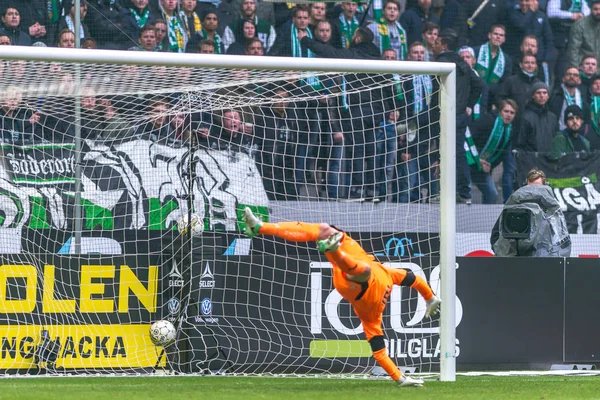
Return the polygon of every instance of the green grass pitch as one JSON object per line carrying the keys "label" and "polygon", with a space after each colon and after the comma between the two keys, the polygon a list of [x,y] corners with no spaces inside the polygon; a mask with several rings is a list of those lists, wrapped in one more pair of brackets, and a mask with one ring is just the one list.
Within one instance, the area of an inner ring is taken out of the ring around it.
{"label": "green grass pitch", "polygon": [[428,381],[420,388],[400,388],[388,380],[370,380],[303,378],[222,377],[124,377],[22,378],[0,380],[0,399],[63,400],[123,400],[153,399],[170,400],[178,399],[227,400],[279,399],[284,400],[304,399],[309,400],[382,399],[430,399],[434,400],[451,399],[486,399],[534,399],[538,400],[565,399],[600,399],[600,376],[579,376],[471,377],[458,376],[455,383]]}

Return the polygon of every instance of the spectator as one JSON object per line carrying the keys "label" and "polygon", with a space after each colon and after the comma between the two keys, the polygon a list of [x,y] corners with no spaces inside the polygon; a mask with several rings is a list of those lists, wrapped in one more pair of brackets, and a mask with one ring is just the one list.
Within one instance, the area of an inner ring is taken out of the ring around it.
{"label": "spectator", "polygon": [[467,126],[470,121],[470,115],[482,92],[483,82],[465,61],[459,56],[457,52],[458,37],[455,31],[449,29],[442,31],[436,40],[434,51],[437,62],[451,62],[456,64],[456,114],[457,118],[456,123],[456,147],[457,201],[462,203],[471,204],[471,184],[469,167],[467,163],[464,145],[465,139],[465,133]]}
{"label": "spectator", "polygon": [[556,73],[562,76],[566,68],[569,64],[569,59],[567,52],[570,32],[574,23],[590,15],[590,9],[588,5],[589,1],[575,0],[548,0],[547,9],[547,13],[552,29],[554,41],[556,47],[557,53]]}
{"label": "spectator", "polygon": [[49,17],[49,13],[45,12],[48,5],[40,10],[41,5],[39,0],[20,0],[18,9],[21,15],[21,27],[28,33],[32,40],[32,42],[42,42],[49,45],[54,43],[56,32],[56,23],[58,20],[58,16],[53,24]]}
{"label": "spectator", "polygon": [[586,138],[590,143],[592,151],[600,151],[600,75],[596,75],[591,79],[590,90],[591,125],[588,125],[585,135]]}
{"label": "spectator", "polygon": [[332,30],[330,22],[326,20],[322,20],[317,23],[315,27],[315,39],[319,41],[324,44],[331,44],[332,34]]}
{"label": "spectator", "polygon": [[[473,120],[478,119],[482,114],[486,112],[488,103],[489,89],[487,84],[483,83],[481,95],[472,110],[472,114],[471,115]],[[474,70],[476,62],[474,49],[468,46],[464,46],[459,49],[458,53],[461,58]]]}
{"label": "spectator", "polygon": [[338,18],[332,20],[332,45],[337,48],[349,48],[354,33],[359,26],[360,25],[356,15],[358,5],[354,2],[341,2],[341,12]]}
{"label": "spectator", "polygon": [[8,45],[10,46],[12,44],[11,39],[11,37],[7,34],[3,32],[0,31],[0,45]]}
{"label": "spectator", "polygon": [[[398,155],[397,174],[399,183],[398,194],[392,199],[403,203],[412,202],[418,202],[421,195],[420,190],[425,187],[424,181],[429,177],[421,176],[421,171],[428,171],[431,166],[429,162],[429,142],[439,128],[431,117],[436,116],[435,112],[431,114],[434,103],[433,80],[430,75],[414,75],[412,79],[404,81],[402,85],[405,96],[405,118],[408,122],[408,128],[406,134],[398,136],[398,143],[399,148]],[[425,57],[425,48],[420,42],[415,42],[409,48],[408,61],[424,62]],[[437,193],[429,193],[430,196]]]}
{"label": "spectator", "polygon": [[285,25],[278,34],[275,42],[268,55],[278,56],[307,57],[313,57],[312,52],[300,45],[300,32],[305,33],[310,38],[312,38],[312,33],[309,27],[309,23],[310,21],[308,8],[304,5],[299,5],[294,8],[293,13],[292,23],[289,27]]}
{"label": "spectator", "polygon": [[8,86],[3,91],[2,100],[0,103],[0,138],[3,143],[20,144],[20,145],[32,143],[34,127],[40,123],[40,115],[25,107],[22,101],[22,90],[16,86]]}
{"label": "spectator", "polygon": [[517,123],[520,115],[525,110],[525,106],[530,97],[532,86],[535,83],[540,81],[536,74],[538,66],[535,57],[529,54],[523,54],[521,58],[518,71],[513,75],[506,79],[497,95],[496,104],[507,99],[513,99],[516,103],[517,119]]}
{"label": "spectator", "polygon": [[225,51],[222,37],[218,34],[219,22],[219,18],[215,12],[208,12],[204,17],[202,23],[202,28],[201,35],[203,39],[209,40],[213,42],[214,46],[214,54],[224,54]]}
{"label": "spectator", "polygon": [[257,38],[253,38],[248,40],[245,51],[246,56],[247,55],[258,56],[263,56],[265,52],[262,42]]}
{"label": "spectator", "polygon": [[554,113],[548,109],[549,93],[549,88],[544,82],[537,82],[532,85],[532,91],[530,100],[526,104],[525,110],[519,124],[517,135],[514,142],[516,149],[521,151],[540,152],[550,152],[552,139],[558,128],[558,119]]}
{"label": "spectator", "polygon": [[570,65],[579,65],[584,55],[589,53],[598,55],[600,52],[600,41],[597,39],[600,38],[600,0],[590,0],[591,14],[576,21],[571,28],[568,49],[568,60]]}
{"label": "spectator", "polygon": [[468,18],[466,24],[468,27],[468,43],[472,48],[483,44],[488,34],[491,30],[493,25],[502,25],[506,24],[507,6],[505,0],[490,0],[481,10],[478,15],[473,18],[474,14],[477,9],[485,0],[465,0],[464,4]]}
{"label": "spectator", "polygon": [[256,11],[257,7],[256,0],[243,0],[241,7],[241,18],[233,22],[230,26],[226,27],[223,36],[223,43],[225,50],[236,40],[235,33],[240,31],[240,25],[246,20],[252,20],[256,28],[256,36],[262,41],[263,45],[267,52],[270,51],[276,40],[277,35],[273,26],[268,21],[257,18]]}
{"label": "spectator", "polygon": [[82,41],[81,46],[82,49],[97,49],[97,43],[95,39],[91,38],[87,38]]}
{"label": "spectator", "polygon": [[157,47],[157,51],[167,51],[169,48],[169,42],[167,36],[168,28],[167,24],[164,20],[160,19],[155,19],[151,25],[154,27],[156,37]]}
{"label": "spectator", "polygon": [[326,3],[322,2],[311,2],[309,5],[309,14],[310,22],[309,26],[312,32],[314,29],[318,23],[318,22],[322,21],[326,19]]}
{"label": "spectator", "polygon": [[114,105],[111,99],[107,98],[102,98],[97,100],[98,105],[97,110],[98,116],[101,120],[100,129],[100,139],[107,140],[117,140],[130,139],[132,134],[131,126],[120,115],[117,108]]}
{"label": "spectator", "polygon": [[509,28],[507,40],[509,44],[508,51],[513,57],[518,57],[519,51],[517,44],[521,43],[524,37],[528,35],[532,35],[536,37],[538,41],[538,57],[540,61],[547,62],[551,67],[554,65],[555,53],[553,35],[548,18],[545,13],[539,10],[539,5],[538,0],[520,0],[520,7],[517,9],[511,9],[508,13]]}
{"label": "spectator", "polygon": [[169,123],[168,119],[169,103],[168,99],[156,97],[147,103],[146,123],[138,126],[135,131],[134,135],[139,138],[144,140],[148,140],[162,144],[170,144],[174,139],[174,131]]}
{"label": "spectator", "polygon": [[287,100],[290,96],[289,89],[284,87],[279,87],[273,91],[273,98],[280,100],[261,110],[263,121],[258,125],[262,127],[262,150],[259,155],[260,160],[258,163],[263,179],[265,190],[270,199],[281,200],[296,200],[298,195],[295,183],[294,171],[295,167],[294,160],[297,150],[298,135],[303,131],[307,133],[308,129],[305,121],[295,118],[294,111]]}
{"label": "spectator", "polygon": [[490,114],[486,114],[472,124],[469,129],[472,140],[467,139],[468,144],[467,157],[469,161],[472,181],[482,193],[484,204],[497,204],[498,192],[491,172],[501,163],[503,164],[502,185],[504,202],[512,194],[514,186],[514,179],[516,171],[516,164],[512,152],[511,144],[513,129],[513,123],[517,110],[517,103],[510,99],[501,101],[498,108],[500,111],[497,117]]}
{"label": "spectator", "polygon": [[152,52],[157,50],[156,31],[152,26],[148,25],[141,28],[139,32],[138,42],[138,46],[131,48],[131,50],[135,50],[150,51]]}
{"label": "spectator", "polygon": [[425,57],[425,61],[429,61],[435,58],[433,51],[433,47],[438,36],[440,31],[440,26],[432,22],[427,22],[423,24],[422,31],[421,40],[424,45],[426,49]]}
{"label": "spectator", "polygon": [[256,37],[256,27],[253,20],[245,20],[240,24],[236,24],[235,40],[229,47],[226,53],[232,55],[243,55],[245,52],[245,50],[248,40]]}
{"label": "spectator", "polygon": [[373,43],[378,46],[380,52],[388,48],[394,49],[398,57],[398,60],[405,60],[407,53],[407,37],[406,32],[398,21],[400,6],[396,0],[385,0],[383,7],[383,16],[378,20],[369,24],[368,27],[374,35]]}
{"label": "spectator", "polygon": [[579,87],[581,84],[581,78],[577,67],[572,66],[567,69],[562,79],[562,84],[556,88],[551,97],[549,103],[549,109],[556,115],[560,115],[558,130],[564,130],[566,127],[566,122],[562,116],[564,115],[564,110],[570,105],[575,104],[582,108],[584,115],[588,117],[584,120],[589,121],[589,104],[587,102],[586,96],[580,91]]}
{"label": "spectator", "polygon": [[198,52],[201,54],[216,54],[216,50],[215,52],[216,47],[215,43],[211,40],[207,39],[202,39],[198,44]]}
{"label": "spectator", "polygon": [[195,10],[197,5],[197,0],[180,0],[181,11],[179,13],[180,19],[182,22],[190,41],[200,39],[196,39],[200,34],[202,28],[201,19]]}
{"label": "spectator", "polygon": [[[124,16],[123,11],[125,8],[125,2],[129,3],[130,0],[96,0],[91,8],[89,7],[86,19],[86,23],[89,28],[89,33],[86,37],[93,37],[97,42],[99,48],[106,49],[127,49],[130,45],[130,39],[125,32]],[[135,35],[130,38],[135,38]]]}
{"label": "spectator", "polygon": [[186,32],[184,23],[177,12],[178,0],[159,0],[159,5],[162,16],[167,25],[167,35],[168,45],[166,50],[170,52],[181,53],[185,51],[189,37]]}
{"label": "spectator", "polygon": [[407,43],[413,43],[421,39],[423,25],[428,22],[431,22],[439,25],[439,17],[431,11],[432,0],[418,0],[417,5],[406,10],[400,17],[400,24],[405,29],[407,36]]}
{"label": "spectator", "polygon": [[[65,0],[64,4],[65,10],[68,10],[68,12],[60,21],[58,25],[58,32],[62,32],[65,28],[75,33],[75,4],[74,0]],[[86,37],[90,37],[88,26],[84,22],[80,22],[80,41],[83,41]],[[80,14],[81,18],[80,21],[84,21],[87,14],[88,6],[87,0],[81,0],[80,5]]]}
{"label": "spectator", "polygon": [[[565,110],[563,118],[566,120],[566,128],[562,130],[553,137],[551,150],[553,157],[559,158],[563,154],[575,152],[590,152],[591,148],[590,143],[582,134],[584,122],[582,109],[576,105],[569,105]],[[597,209],[578,212],[576,211],[565,211],[564,213],[569,233],[577,233],[579,224],[577,215],[582,214],[582,233],[587,234],[598,234]]]}
{"label": "spectator", "polygon": [[10,5],[3,10],[1,19],[2,21],[2,27],[0,30],[0,34],[9,35],[12,45],[21,46],[31,46],[32,40],[30,36],[25,31],[21,30],[21,17],[17,7],[13,5]]}
{"label": "spectator", "polygon": [[122,19],[123,29],[126,35],[130,38],[139,38],[141,29],[148,25],[152,25],[156,18],[156,15],[151,10],[148,4],[150,0],[130,0],[130,6],[122,9]]}
{"label": "spectator", "polygon": [[59,33],[58,38],[57,47],[62,48],[75,48],[75,35],[70,29],[66,28]]}
{"label": "spectator", "polygon": [[592,83],[592,79],[598,72],[598,62],[596,56],[592,54],[586,54],[583,58],[579,68],[581,83],[579,87],[580,91],[585,98],[588,103],[590,103],[590,88]]}
{"label": "spectator", "polygon": [[489,98],[494,99],[498,92],[502,84],[508,77],[512,75],[512,62],[510,56],[504,53],[501,46],[505,43],[505,34],[506,30],[504,26],[500,25],[493,25],[488,35],[488,42],[475,49],[477,62],[476,63],[475,69],[481,78],[489,87]]}

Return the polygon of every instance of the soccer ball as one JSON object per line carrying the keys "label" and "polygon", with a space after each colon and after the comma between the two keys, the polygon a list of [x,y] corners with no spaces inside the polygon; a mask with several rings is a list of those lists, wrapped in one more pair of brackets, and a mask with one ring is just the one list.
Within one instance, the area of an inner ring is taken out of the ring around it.
{"label": "soccer ball", "polygon": [[203,224],[202,220],[198,214],[191,214],[191,223],[188,223],[188,214],[186,213],[178,220],[177,225],[178,232],[182,235],[188,234],[188,229],[190,229],[192,236],[196,236],[202,233],[203,229]]}
{"label": "soccer ball", "polygon": [[163,347],[167,346],[175,341],[176,337],[176,330],[174,326],[170,321],[164,320],[160,320],[153,323],[150,328],[150,336],[151,340],[154,345]]}

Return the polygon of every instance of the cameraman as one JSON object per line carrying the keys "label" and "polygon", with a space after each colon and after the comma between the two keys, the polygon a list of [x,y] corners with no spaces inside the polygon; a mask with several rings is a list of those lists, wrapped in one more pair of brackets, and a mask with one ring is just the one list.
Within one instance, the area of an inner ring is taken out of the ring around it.
{"label": "cameraman", "polygon": [[510,196],[505,205],[502,213],[497,220],[492,230],[490,242],[496,256],[528,256],[551,257],[570,257],[571,241],[568,233],[564,216],[549,186],[546,185],[546,177],[543,171],[536,169],[532,169],[527,173],[526,184]]}

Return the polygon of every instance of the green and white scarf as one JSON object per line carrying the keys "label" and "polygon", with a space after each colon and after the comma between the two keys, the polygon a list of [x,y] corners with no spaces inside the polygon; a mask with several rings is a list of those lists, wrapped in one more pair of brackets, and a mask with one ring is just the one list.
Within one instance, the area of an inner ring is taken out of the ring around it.
{"label": "green and white scarf", "polygon": [[[380,51],[383,51],[384,49],[391,48],[391,42],[389,34],[389,27],[385,20],[381,18],[378,24],[378,30],[380,37]],[[398,59],[403,61],[406,57],[407,53],[407,45],[406,32],[398,22],[395,22],[394,25],[399,35],[400,41],[400,54],[398,54]]]}
{"label": "green and white scarf", "polygon": [[498,83],[504,74],[506,65],[506,60],[503,52],[501,48],[498,49],[498,54],[495,60],[492,57],[491,47],[489,41],[486,44],[481,46],[477,60],[477,63],[475,67],[476,70],[484,81],[489,84],[493,84]]}
{"label": "green and white scarf", "polygon": [[468,164],[476,166],[478,170],[482,170],[479,160],[483,159],[492,164],[496,162],[503,154],[510,142],[512,130],[512,124],[504,124],[500,116],[497,116],[493,129],[480,155],[478,152],[473,139],[468,128],[465,134],[466,140],[464,144]]}
{"label": "green and white scarf", "polygon": [[479,154],[473,140],[469,127],[467,127],[465,133],[465,138],[464,147],[467,161],[468,165],[473,166],[477,166],[480,171],[481,167],[479,161]]}
{"label": "green and white scarf", "polygon": [[571,6],[568,11],[572,13],[582,13],[582,1],[580,0],[573,0]]}
{"label": "green and white scarf", "polygon": [[[65,17],[65,21],[68,28],[71,32],[75,33],[75,28],[74,23],[69,14]],[[80,23],[80,39],[84,39],[85,38],[85,34],[83,25],[84,24]]]}
{"label": "green and white scarf", "polygon": [[430,104],[433,89],[431,77],[428,75],[413,75],[413,88],[414,92],[413,107],[413,111],[415,116],[421,113],[425,109],[424,104],[428,108]]}
{"label": "green and white scarf", "polygon": [[396,99],[400,101],[404,101],[405,100],[404,91],[402,85],[402,79],[401,79],[399,74],[392,74],[394,82],[394,91]]}
{"label": "green and white scarf", "polygon": [[340,21],[340,25],[342,29],[342,36],[341,34],[342,46],[344,48],[349,48],[351,43],[352,38],[354,33],[359,26],[358,20],[354,16],[352,21],[348,22],[343,14],[340,14],[339,17]]}
{"label": "green and white scarf", "polygon": [[130,11],[135,20],[138,27],[141,28],[145,26],[147,22],[150,15],[150,12],[148,7],[146,7],[141,15],[140,14],[136,8],[130,8]]}
{"label": "green and white scarf", "polygon": [[594,128],[597,133],[600,134],[600,96],[592,96],[591,110],[591,114],[592,122]]}
{"label": "green and white scarf", "polygon": [[[213,41],[215,45],[215,54],[222,54],[222,39],[219,34],[215,31]],[[201,30],[201,35],[203,39],[209,39],[209,35],[208,34],[203,27]]]}
{"label": "green and white scarf", "polygon": [[482,149],[480,158],[485,160],[492,164],[498,160],[509,145],[512,131],[512,124],[504,124],[504,123],[499,115],[496,119],[493,129],[483,149]]}
{"label": "green and white scarf", "polygon": [[172,16],[167,18],[168,29],[169,49],[171,52],[182,53],[185,51],[185,48],[187,36],[183,27],[177,15]]}
{"label": "green and white scarf", "polygon": [[[301,44],[297,37],[298,31],[295,25],[292,23],[291,27],[292,57],[303,57]],[[319,90],[324,89],[322,85],[319,78],[315,76],[305,78],[304,81],[305,83],[311,85],[315,90]],[[314,58],[314,54],[310,49],[306,49],[307,51],[307,58]],[[312,38],[312,34],[309,28],[306,28],[307,37]]]}
{"label": "green and white scarf", "polygon": [[376,21],[380,20],[383,16],[382,9],[383,11],[383,0],[373,0],[372,4],[372,8],[373,18]]}

